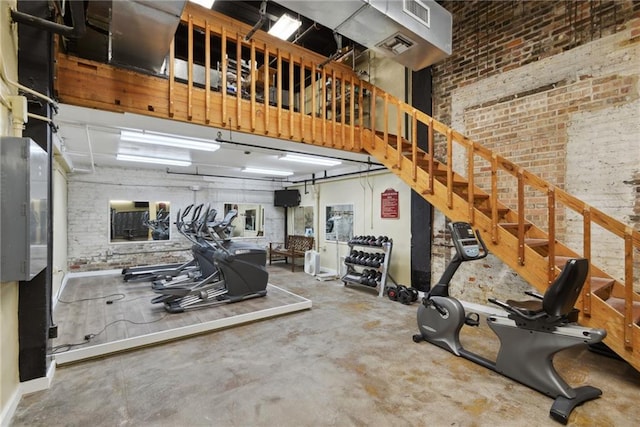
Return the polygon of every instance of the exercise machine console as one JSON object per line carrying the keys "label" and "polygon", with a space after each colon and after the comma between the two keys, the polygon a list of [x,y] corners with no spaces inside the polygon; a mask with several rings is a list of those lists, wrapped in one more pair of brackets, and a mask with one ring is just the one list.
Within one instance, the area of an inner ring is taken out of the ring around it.
{"label": "exercise machine console", "polygon": [[488,251],[478,231],[474,231],[470,224],[463,222],[452,222],[449,226],[456,253],[439,281],[423,299],[418,309],[417,318],[419,333],[413,336],[414,342],[427,341],[455,354],[510,378],[555,399],[550,411],[550,417],[566,425],[570,414],[575,407],[601,395],[601,390],[590,386],[573,388],[564,381],[553,366],[553,357],[558,352],[571,347],[599,343],[606,337],[606,330],[582,327],[576,324],[577,312],[574,306],[587,275],[589,263],[586,259],[570,259],[556,280],[552,283],[543,296],[528,292],[535,299],[524,301],[500,301],[490,297],[489,301],[505,309],[506,315],[492,315],[487,318],[487,323],[500,340],[500,348],[496,360],[492,361],[467,350],[460,344],[459,335],[461,329],[465,324],[477,327],[479,316],[473,312],[467,315],[460,301],[448,295],[452,277],[463,262],[481,259],[487,256]]}

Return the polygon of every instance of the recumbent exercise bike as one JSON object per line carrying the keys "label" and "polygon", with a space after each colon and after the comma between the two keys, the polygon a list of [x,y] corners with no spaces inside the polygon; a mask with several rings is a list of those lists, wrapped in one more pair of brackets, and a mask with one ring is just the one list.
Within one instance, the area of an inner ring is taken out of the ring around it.
{"label": "recumbent exercise bike", "polygon": [[464,349],[460,343],[459,334],[463,325],[477,326],[479,318],[477,313],[466,314],[460,301],[448,295],[451,278],[463,262],[481,259],[488,255],[488,251],[478,231],[474,232],[469,223],[455,222],[449,224],[456,253],[438,282],[422,300],[417,313],[417,320],[420,333],[413,336],[414,342],[427,341],[455,354],[519,382],[555,399],[550,411],[550,417],[566,425],[570,414],[575,407],[602,394],[601,390],[590,386],[572,388],[562,379],[553,366],[553,357],[559,351],[582,344],[597,344],[607,336],[604,329],[587,328],[577,325],[578,311],[574,306],[586,279],[589,264],[587,259],[570,259],[560,274],[542,296],[528,292],[535,300],[502,302],[493,298],[488,300],[506,310],[506,315],[492,315],[487,318],[487,323],[500,340],[500,348],[495,362]]}

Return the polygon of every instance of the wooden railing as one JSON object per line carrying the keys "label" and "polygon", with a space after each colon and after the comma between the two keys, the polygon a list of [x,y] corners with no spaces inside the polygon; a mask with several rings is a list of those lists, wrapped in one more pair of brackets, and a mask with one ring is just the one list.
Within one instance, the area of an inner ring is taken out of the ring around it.
{"label": "wooden railing", "polygon": [[[624,250],[618,257],[624,260],[624,278],[615,281],[613,293],[625,302],[619,318],[609,307],[593,311],[594,304],[603,307],[604,299],[594,295],[589,285],[584,287],[581,302],[584,323],[613,330],[608,339],[610,346],[640,370],[640,338],[639,328],[633,310],[640,300],[634,289],[634,269],[640,246],[639,232],[562,190],[358,77],[352,68],[333,62],[321,66],[327,58],[279,40],[259,30],[248,42],[244,37],[252,28],[226,17],[188,3],[181,20],[188,33],[186,52],[171,46],[167,76],[146,76],[127,70],[63,54],[57,56],[56,91],[62,102],[115,111],[127,111],[344,150],[371,153],[449,218],[468,221],[488,233],[490,250],[539,290],[544,290],[557,274],[563,257],[579,256],[591,259],[596,243],[591,229],[596,224],[621,240]],[[558,219],[558,212],[573,211],[582,219],[582,249],[573,250],[559,242],[564,221]],[[535,191],[548,201],[544,224],[534,224],[526,214],[527,194]],[[516,190],[515,206],[506,206],[499,198],[499,182]],[[175,65],[181,60],[187,61],[187,76],[179,76]],[[588,284],[596,273],[601,279],[607,274],[592,265]],[[422,133],[426,133],[426,150],[417,146]],[[477,184],[487,176],[486,170],[491,171],[486,189]],[[196,68],[203,72],[204,80],[196,79]],[[514,182],[505,184],[505,177],[510,177]]]}

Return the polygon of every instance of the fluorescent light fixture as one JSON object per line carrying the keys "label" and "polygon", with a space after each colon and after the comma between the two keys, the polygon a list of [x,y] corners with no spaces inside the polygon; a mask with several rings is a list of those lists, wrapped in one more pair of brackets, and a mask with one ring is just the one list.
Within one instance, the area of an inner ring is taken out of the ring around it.
{"label": "fluorescent light fixture", "polygon": [[294,174],[290,171],[276,170],[257,168],[249,167],[246,167],[242,168],[242,172],[250,173],[266,175],[283,176],[289,176]]}
{"label": "fluorescent light fixture", "polygon": [[132,155],[122,154],[117,154],[117,160],[126,161],[146,163],[159,164],[175,166],[191,166],[191,161],[181,160],[169,159],[150,157]]}
{"label": "fluorescent light fixture", "polygon": [[167,146],[188,149],[207,151],[213,152],[219,149],[221,145],[211,140],[202,139],[178,136],[174,135],[145,132],[122,130],[120,136],[120,141],[139,143]]}
{"label": "fluorescent light fixture", "polygon": [[287,14],[283,14],[274,25],[268,32],[270,34],[283,40],[286,40],[301,26],[302,22],[292,17]]}
{"label": "fluorescent light fixture", "polygon": [[341,161],[327,158],[313,157],[295,154],[288,153],[281,157],[280,156],[280,160],[284,160],[297,162],[304,163],[313,164],[323,166],[334,166],[338,165],[342,163]]}
{"label": "fluorescent light fixture", "polygon": [[199,5],[204,7],[208,9],[211,9],[212,5],[214,4],[215,0],[188,0],[191,2]]}

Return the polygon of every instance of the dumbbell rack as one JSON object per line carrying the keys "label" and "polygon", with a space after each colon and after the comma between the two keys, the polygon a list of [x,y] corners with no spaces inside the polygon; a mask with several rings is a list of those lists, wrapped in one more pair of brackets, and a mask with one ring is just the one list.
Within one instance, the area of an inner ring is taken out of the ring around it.
{"label": "dumbbell rack", "polygon": [[[384,296],[388,275],[388,271],[392,248],[392,239],[379,246],[363,243],[348,242],[349,254],[353,252],[355,247],[362,248],[364,252],[372,254],[384,254],[384,258],[379,267],[374,267],[352,262],[348,262],[345,257],[345,265],[347,269],[346,273],[341,278],[345,286],[352,284],[377,290],[380,297]],[[374,270],[379,273],[380,278],[375,281],[375,287],[368,284],[362,283],[363,270]]]}

